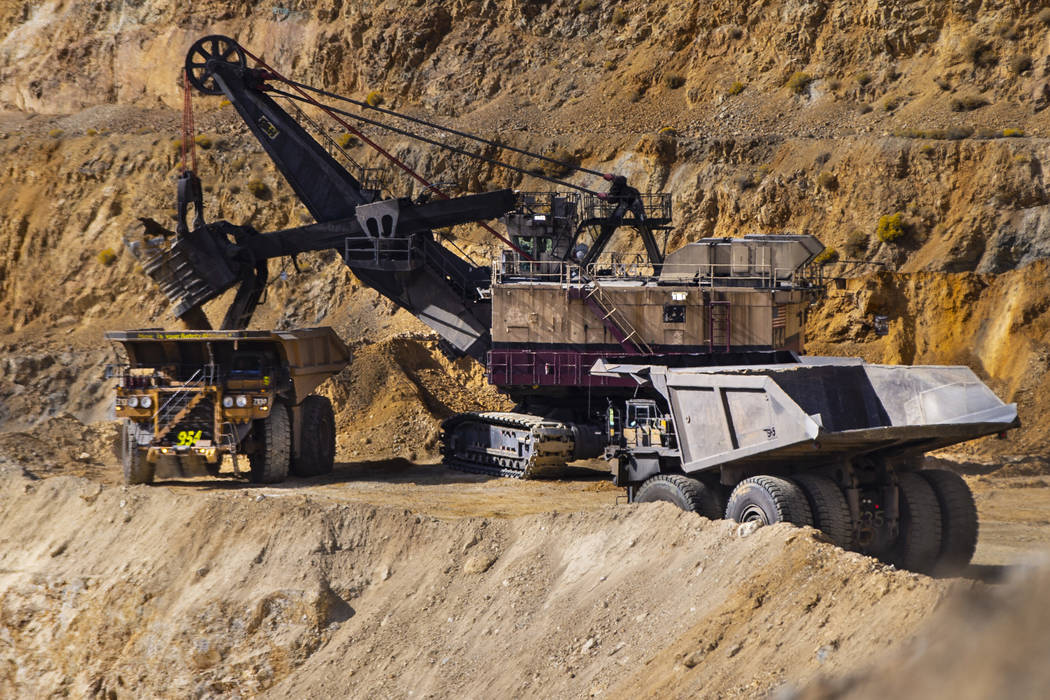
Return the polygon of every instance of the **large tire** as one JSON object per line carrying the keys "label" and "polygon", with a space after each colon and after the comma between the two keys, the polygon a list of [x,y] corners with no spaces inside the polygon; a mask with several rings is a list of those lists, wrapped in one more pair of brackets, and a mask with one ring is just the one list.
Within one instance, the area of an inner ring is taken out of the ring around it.
{"label": "large tire", "polygon": [[288,411],[283,403],[275,400],[270,415],[265,419],[255,421],[256,440],[257,448],[255,452],[249,455],[251,481],[255,483],[279,483],[286,479],[289,471],[291,447],[291,425]]}
{"label": "large tire", "polygon": [[300,407],[301,414],[301,441],[299,458],[292,460],[291,471],[293,475],[306,477],[331,473],[334,467],[335,445],[335,425],[333,408],[328,398],[316,395],[308,395]]}
{"label": "large tire", "polygon": [[811,509],[815,526],[827,535],[835,545],[848,550],[853,544],[853,522],[849,507],[844,493],[832,479],[814,474],[796,474],[792,478],[801,488],[807,499]]}
{"label": "large tire", "polygon": [[671,474],[658,474],[646,480],[636,494],[634,502],[655,502],[659,501],[673,503],[683,510],[695,512],[710,519],[718,519],[722,517],[721,505],[716,493],[700,481],[683,475]]}
{"label": "large tire", "polygon": [[763,524],[771,524],[779,522],[788,522],[801,526],[813,526],[813,519],[811,510],[805,495],[800,487],[790,479],[776,477],[765,475],[759,475],[741,481],[733,490],[726,509],[726,518],[742,522],[757,521]]}
{"label": "large tire", "polygon": [[892,559],[895,564],[903,568],[922,573],[932,573],[940,555],[942,535],[942,520],[940,507],[934,490],[924,478],[915,473],[903,473],[898,475],[899,491],[900,531]]}
{"label": "large tire", "polygon": [[136,430],[130,425],[130,421],[125,420],[121,432],[121,454],[124,483],[128,485],[152,484],[155,477],[155,464],[146,460],[146,451],[140,448],[136,440],[129,432]]}
{"label": "large tire", "polygon": [[979,527],[977,511],[973,496],[968,486],[961,476],[953,472],[945,470],[926,470],[918,472],[931,486],[937,499],[941,514],[941,544],[934,570],[937,575],[956,575],[962,572],[969,564],[976,548]]}

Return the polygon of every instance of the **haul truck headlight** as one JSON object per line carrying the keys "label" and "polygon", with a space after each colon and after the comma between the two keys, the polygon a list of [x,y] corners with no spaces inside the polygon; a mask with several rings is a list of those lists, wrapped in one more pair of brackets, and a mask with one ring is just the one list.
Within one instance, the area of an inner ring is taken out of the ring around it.
{"label": "haul truck headlight", "polygon": [[150,408],[152,404],[152,400],[150,396],[143,396],[139,402],[141,407],[146,408]]}
{"label": "haul truck headlight", "polygon": [[236,406],[240,408],[246,407],[248,403],[248,398],[244,395],[238,395],[236,398]]}
{"label": "haul truck headlight", "polygon": [[222,406],[225,408],[231,408],[234,403],[234,397],[227,395],[222,398]]}
{"label": "haul truck headlight", "polygon": [[129,396],[127,402],[128,407],[133,408],[137,408],[139,404],[139,397],[135,396]]}

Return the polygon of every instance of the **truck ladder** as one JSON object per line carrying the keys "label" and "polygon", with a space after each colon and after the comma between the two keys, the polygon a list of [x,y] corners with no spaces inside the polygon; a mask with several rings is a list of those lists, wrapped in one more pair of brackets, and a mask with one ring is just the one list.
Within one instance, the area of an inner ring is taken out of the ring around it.
{"label": "truck ladder", "polygon": [[159,406],[153,416],[153,420],[155,427],[154,442],[161,439],[199,403],[203,396],[200,390],[205,383],[206,375],[213,374],[204,368],[196,371],[182,387]]}

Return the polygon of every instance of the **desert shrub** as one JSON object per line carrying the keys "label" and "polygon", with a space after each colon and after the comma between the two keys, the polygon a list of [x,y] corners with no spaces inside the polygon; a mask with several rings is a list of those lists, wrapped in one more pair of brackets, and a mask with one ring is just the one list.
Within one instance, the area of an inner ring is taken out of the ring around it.
{"label": "desert shrub", "polygon": [[1050,8],[1043,8],[1038,14],[1036,18],[1044,24],[1050,26]]}
{"label": "desert shrub", "polygon": [[1025,134],[1024,130],[1019,128],[1005,128],[1002,132],[1002,136],[1007,138],[1018,137],[1023,137]]}
{"label": "desert shrub", "polygon": [[995,26],[995,33],[1004,38],[1010,40],[1016,40],[1020,37],[1021,33],[1019,25],[1013,22],[1004,19]]}
{"label": "desert shrub", "polygon": [[855,229],[848,235],[844,246],[844,250],[847,255],[852,258],[856,258],[866,250],[868,245],[868,240],[864,233],[859,229]]}
{"label": "desert shrub", "polygon": [[904,235],[905,231],[904,224],[902,220],[902,215],[899,211],[898,213],[884,215],[879,218],[876,229],[876,235],[882,242],[893,242],[898,240]]}
{"label": "desert shrub", "polygon": [[607,60],[603,62],[603,67],[605,71],[610,71],[616,68],[617,64],[614,60]]}
{"label": "desert shrub", "polygon": [[856,74],[855,79],[859,86],[864,87],[871,83],[873,78],[870,72],[866,71],[862,71]]}
{"label": "desert shrub", "polygon": [[1013,74],[1019,75],[1031,69],[1033,65],[1032,58],[1026,54],[1019,54],[1012,57],[1009,64],[1010,69]]}
{"label": "desert shrub", "polygon": [[734,179],[735,184],[738,190],[745,191],[756,186],[757,182],[753,173],[749,171],[745,171],[738,174]]}
{"label": "desert shrub", "polygon": [[612,12],[611,19],[612,23],[617,26],[623,26],[629,21],[629,13],[623,7],[618,7]]}
{"label": "desert shrub", "polygon": [[727,91],[727,95],[734,96],[739,94],[745,89],[745,85],[740,81],[734,81],[730,86]]}
{"label": "desert shrub", "polygon": [[663,81],[666,86],[671,89],[677,89],[681,87],[685,84],[685,78],[679,74],[675,73],[668,73],[663,75]]}
{"label": "desert shrub", "polygon": [[641,100],[644,95],[643,91],[640,88],[636,87],[628,94],[628,102],[635,103]]}
{"label": "desert shrub", "polygon": [[838,91],[841,87],[841,82],[837,79],[832,79],[828,81],[828,88],[832,91]]}
{"label": "desert shrub", "polygon": [[952,98],[949,104],[951,110],[955,112],[972,111],[989,104],[987,99],[980,95],[974,94],[968,94]]}
{"label": "desert shrub", "polygon": [[796,94],[801,94],[806,90],[814,78],[807,73],[801,71],[797,71],[790,77],[787,83],[787,87]]}
{"label": "desert shrub", "polygon": [[998,138],[1002,135],[1000,131],[986,126],[980,126],[975,130],[974,136],[979,139],[991,139]]}
{"label": "desert shrub", "polygon": [[963,40],[961,47],[963,58],[971,63],[976,67],[985,67],[994,65],[998,62],[998,58],[991,46],[980,40],[974,36],[970,36]]}
{"label": "desert shrub", "polygon": [[93,137],[99,134],[98,133],[94,128],[90,128],[85,132],[87,136],[92,137]]}
{"label": "desert shrub", "polygon": [[177,153],[181,152],[182,147],[184,142],[180,139],[173,140],[171,145],[173,151]]}
{"label": "desert shrub", "polygon": [[550,162],[544,161],[540,167],[542,174],[549,177],[560,178],[569,174],[579,164],[574,155],[565,148],[561,147],[547,152],[545,156],[558,162]]}
{"label": "desert shrub", "polygon": [[735,40],[741,38],[744,33],[742,28],[735,26],[729,30],[729,34],[730,38]]}
{"label": "desert shrub", "polygon": [[824,265],[836,262],[840,259],[840,254],[834,247],[827,247],[819,254],[814,258],[813,263],[819,265]]}
{"label": "desert shrub", "polygon": [[212,138],[208,136],[203,134],[199,134],[194,139],[195,143],[201,148],[206,150],[211,148],[213,144]]}
{"label": "desert shrub", "polygon": [[226,100],[225,98],[220,101],[219,106],[220,108],[224,107],[232,105],[231,104],[231,103],[227,98]]}
{"label": "desert shrub", "polygon": [[266,199],[270,194],[269,188],[261,179],[252,179],[247,184],[248,191],[259,199]]}
{"label": "desert shrub", "polygon": [[949,91],[951,88],[951,86],[947,79],[942,76],[935,76],[932,81],[943,91]]}
{"label": "desert shrub", "polygon": [[117,258],[116,252],[111,248],[108,247],[98,252],[97,259],[99,263],[105,266],[109,266],[115,262]]}
{"label": "desert shrub", "polygon": [[337,140],[337,142],[341,148],[346,148],[356,146],[358,141],[356,137],[352,134],[348,133],[343,133]]}
{"label": "desert shrub", "polygon": [[366,95],[366,102],[369,106],[376,107],[383,104],[384,100],[383,96],[377,91],[373,90]]}
{"label": "desert shrub", "polygon": [[239,185],[233,184],[229,186],[229,192],[234,195],[236,195],[240,193],[241,189]]}
{"label": "desert shrub", "polygon": [[932,156],[936,153],[936,148],[931,144],[923,144],[919,149],[920,154],[927,156]]}
{"label": "desert shrub", "polygon": [[817,184],[822,188],[828,190],[836,190],[838,187],[838,182],[837,177],[834,173],[825,170],[820,173],[817,178]]}
{"label": "desert shrub", "polygon": [[51,138],[55,138],[56,139],[62,137],[64,133],[63,129],[56,128],[49,131],[48,134]]}
{"label": "desert shrub", "polygon": [[903,98],[898,96],[894,96],[885,98],[881,104],[882,111],[891,112],[897,109],[903,103]]}
{"label": "desert shrub", "polygon": [[974,131],[973,127],[963,126],[955,126],[947,128],[947,138],[951,140],[959,140],[967,138],[973,135]]}
{"label": "desert shrub", "polygon": [[860,114],[867,114],[873,111],[871,105],[865,103],[858,105],[857,110]]}
{"label": "desert shrub", "polygon": [[599,6],[598,0],[580,0],[577,6],[579,12],[583,13],[590,12]]}
{"label": "desert shrub", "polygon": [[666,126],[659,129],[658,134],[671,136],[672,137],[677,136],[677,132],[674,128],[669,126]]}

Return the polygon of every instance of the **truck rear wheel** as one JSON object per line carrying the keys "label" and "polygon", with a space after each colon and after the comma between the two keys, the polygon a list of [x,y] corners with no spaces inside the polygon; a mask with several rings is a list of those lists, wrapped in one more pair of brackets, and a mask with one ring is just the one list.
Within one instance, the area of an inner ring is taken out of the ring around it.
{"label": "truck rear wheel", "polygon": [[270,415],[265,419],[255,421],[253,428],[256,433],[257,450],[249,456],[251,480],[255,483],[278,483],[285,480],[289,470],[291,446],[291,428],[288,410],[282,402],[274,401]]}
{"label": "truck rear wheel", "polygon": [[763,475],[759,475],[741,481],[734,489],[730,497],[726,511],[726,518],[742,523],[756,521],[764,525],[780,522],[788,522],[801,526],[813,526],[813,518],[809,504],[803,491],[796,483],[789,479]]}
{"label": "truck rear wheel", "polygon": [[827,535],[834,544],[848,550],[853,545],[853,522],[849,507],[844,493],[832,479],[816,474],[796,474],[792,478],[801,488],[807,499],[810,506],[815,526]]}
{"label": "truck rear wheel", "polygon": [[636,502],[655,502],[659,501],[673,503],[683,510],[695,512],[710,519],[720,519],[722,515],[719,500],[714,491],[698,480],[683,475],[673,474],[658,474],[647,479],[640,488],[634,500]]}
{"label": "truck rear wheel", "polygon": [[124,420],[121,432],[121,454],[124,482],[127,485],[152,484],[155,477],[155,464],[150,462],[146,458],[146,451],[140,448],[134,434],[135,428],[131,426],[130,421]]}
{"label": "truck rear wheel", "polygon": [[308,395],[301,405],[301,441],[298,458],[292,459],[291,472],[297,476],[313,476],[331,473],[334,465],[335,447],[335,430],[334,413],[330,400],[324,396]]}
{"label": "truck rear wheel", "polygon": [[922,573],[931,573],[937,563],[941,549],[942,529],[941,511],[935,491],[924,478],[915,473],[903,473],[898,476],[899,490],[900,530],[893,556],[893,562],[903,568]]}
{"label": "truck rear wheel", "polygon": [[918,472],[932,488],[937,499],[941,515],[941,544],[937,561],[934,568],[936,574],[953,575],[960,573],[970,563],[976,547],[979,527],[977,510],[972,493],[963,478],[954,472],[943,470],[926,470]]}

